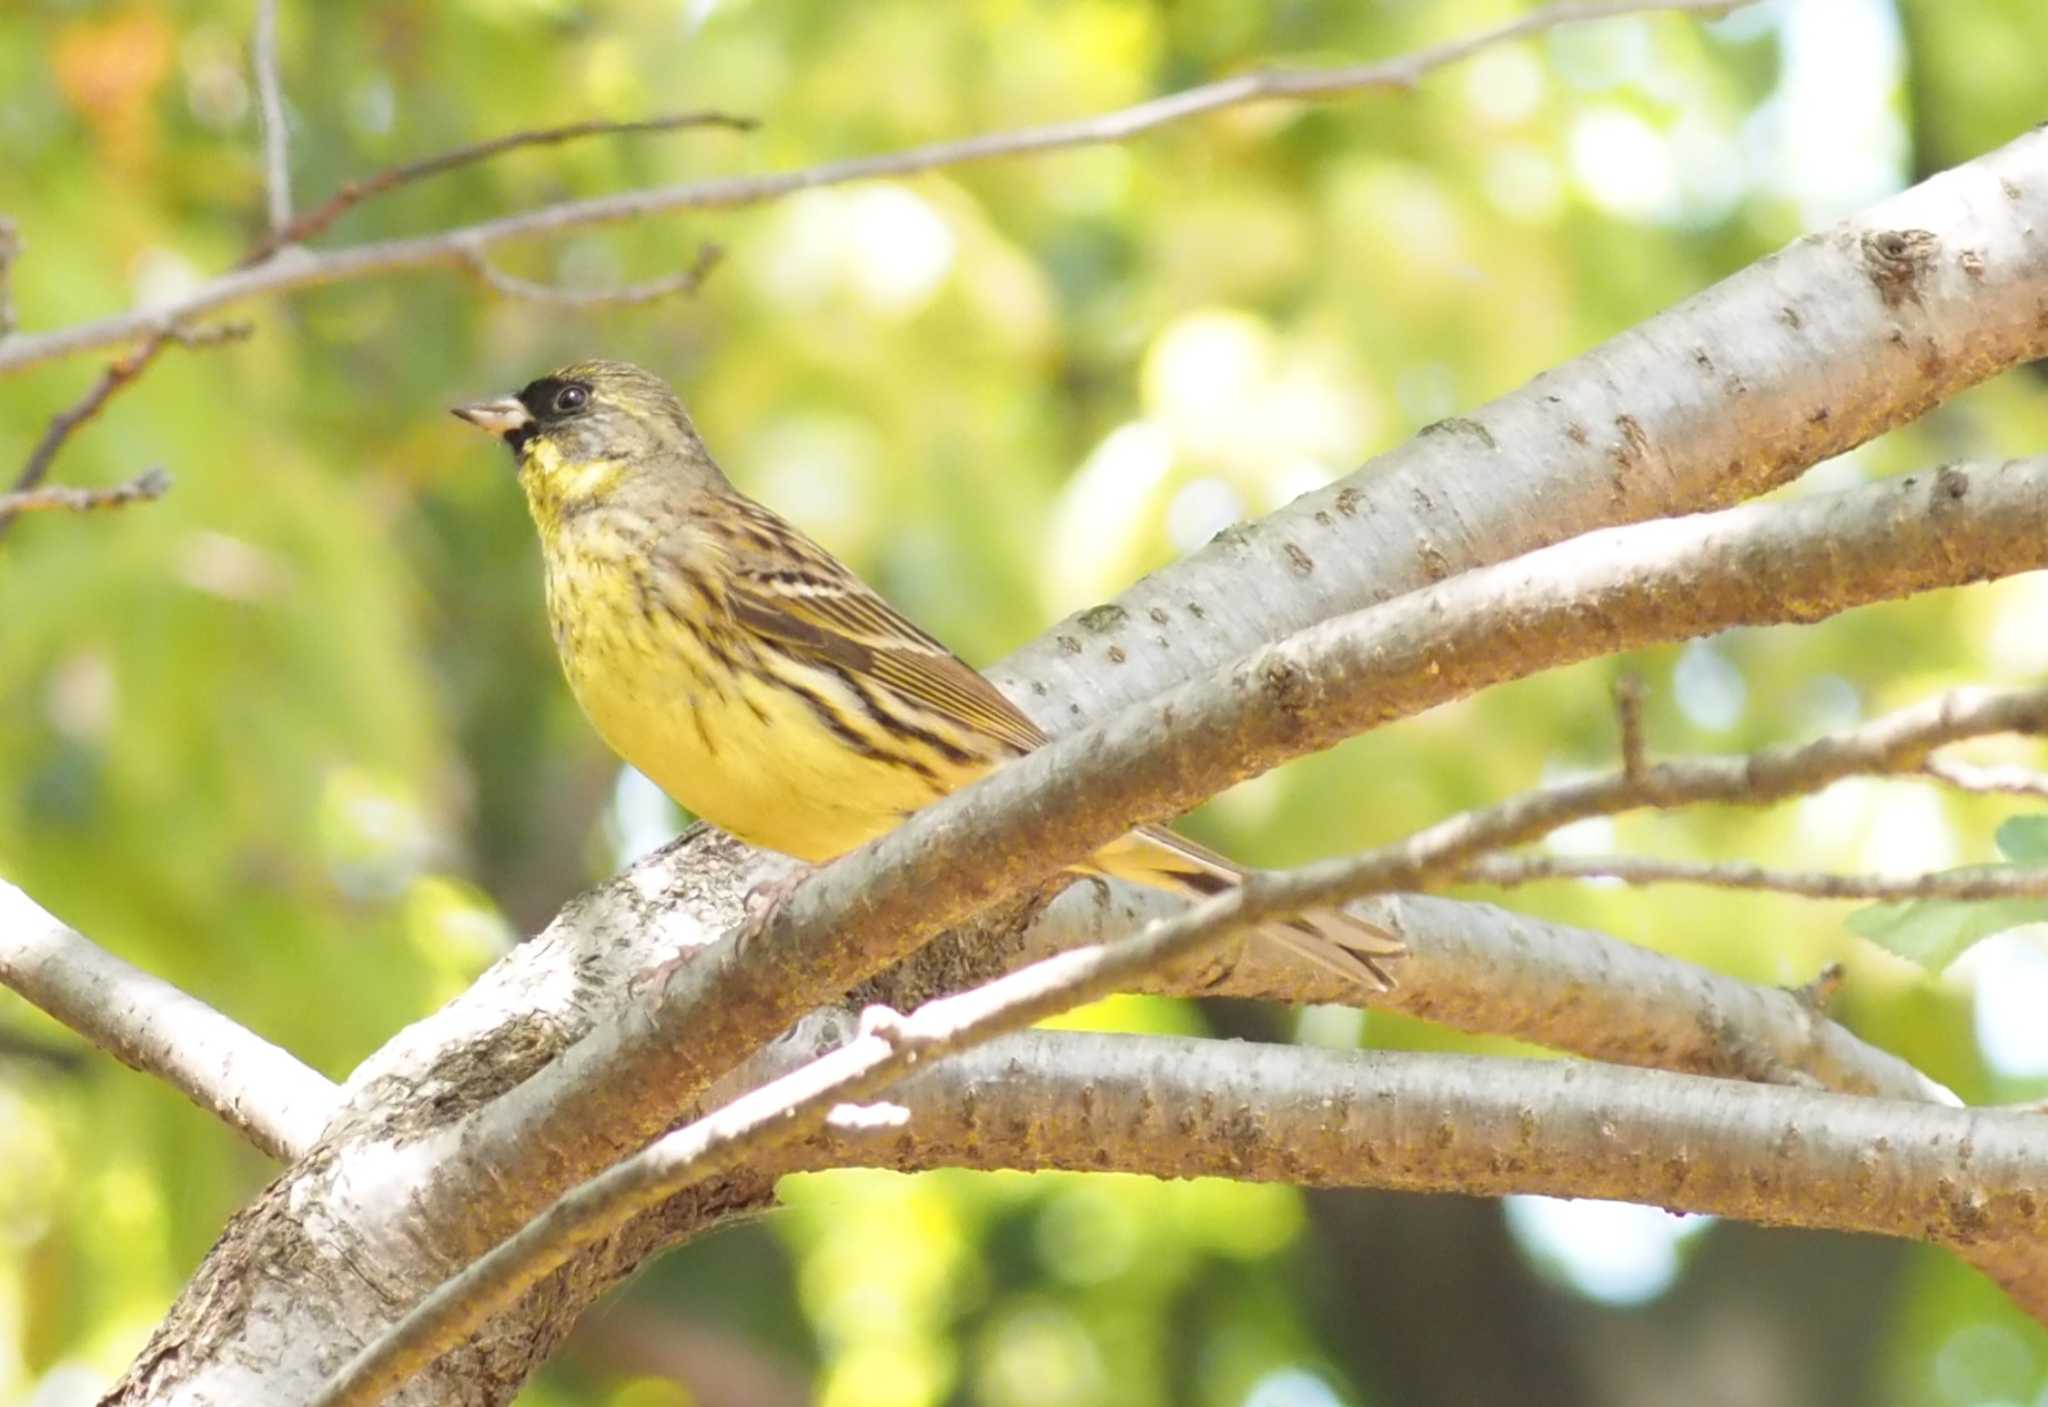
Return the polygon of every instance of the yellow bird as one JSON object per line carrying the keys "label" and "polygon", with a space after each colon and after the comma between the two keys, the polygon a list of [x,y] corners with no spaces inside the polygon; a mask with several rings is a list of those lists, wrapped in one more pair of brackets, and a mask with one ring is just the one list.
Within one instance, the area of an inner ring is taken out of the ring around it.
{"label": "yellow bird", "polygon": [[[676,396],[662,379],[624,362],[590,361],[567,366],[504,398],[456,408],[457,416],[506,440],[541,541],[548,612],[561,663],[577,702],[609,746],[686,809],[751,844],[821,864],[893,829],[909,814],[1046,742],[1048,736],[977,672],[902,615],[796,527],[735,489],[708,453]],[[1145,826],[1102,848],[1082,869],[1200,898],[1234,886],[1243,870],[1164,827]],[[1381,964],[1406,952],[1399,940],[1345,913],[1325,910],[1261,926],[1256,934],[1369,989],[1393,985]]]}

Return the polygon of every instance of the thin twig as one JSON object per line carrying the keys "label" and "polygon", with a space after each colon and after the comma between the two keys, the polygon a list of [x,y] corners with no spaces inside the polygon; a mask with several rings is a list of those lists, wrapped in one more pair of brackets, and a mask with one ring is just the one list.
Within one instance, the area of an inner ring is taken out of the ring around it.
{"label": "thin twig", "polygon": [[1744,862],[1709,863],[1628,856],[1588,857],[1541,855],[1489,855],[1472,862],[1458,875],[1462,881],[1505,887],[1552,880],[1611,880],[1630,885],[1680,884],[1784,893],[1813,899],[1894,902],[1929,899],[1972,901],[2011,898],[2048,898],[2048,867],[1987,867],[1895,876],[1781,870]]}
{"label": "thin twig", "polygon": [[690,267],[671,275],[607,289],[582,290],[541,283],[514,276],[496,267],[481,250],[469,252],[467,263],[482,283],[501,295],[576,309],[638,305],[696,291],[724,254],[716,244],[702,244]]}
{"label": "thin twig", "polygon": [[1970,690],[1954,692],[1809,743],[1732,756],[1665,761],[1648,766],[1633,780],[1622,771],[1532,791],[1493,806],[1456,815],[1398,842],[1354,857],[1323,862],[1283,874],[1257,876],[1250,884],[1279,890],[1288,906],[1307,909],[1398,890],[1432,887],[1480,868],[1480,856],[1528,842],[1575,821],[1647,807],[1668,808],[1701,803],[1763,804],[1817,791],[1847,776],[1917,773],[1930,750],[1965,738],[2001,733],[2048,733],[2048,689],[2005,693]]}
{"label": "thin twig", "polygon": [[197,999],[109,954],[48,913],[15,886],[0,880],[0,982],[128,1066],[162,1080],[245,1135],[264,1152],[288,1163],[310,1147],[338,1103],[338,1090],[321,1075]]}
{"label": "thin twig", "polygon": [[1603,0],[1550,5],[1492,30],[1380,63],[1336,68],[1261,71],[1199,86],[1104,114],[776,173],[695,182],[550,205],[435,234],[321,251],[222,274],[172,305],[126,313],[0,344],[0,374],[147,334],[253,297],[415,268],[460,266],[467,250],[685,209],[729,208],[768,201],[815,187],[904,175],[980,161],[1114,142],[1223,108],[1256,101],[1330,99],[1378,88],[1406,88],[1424,74],[1488,47],[1563,24],[1651,12],[1724,13],[1755,0]]}
{"label": "thin twig", "polygon": [[247,268],[265,260],[282,246],[302,243],[321,234],[352,209],[376,196],[519,148],[559,144],[594,136],[669,132],[684,128],[715,127],[747,133],[760,125],[756,118],[713,111],[693,111],[625,121],[585,121],[549,128],[520,131],[442,152],[413,162],[390,166],[359,180],[346,182],[325,202],[294,217],[285,228],[273,232],[246,255],[237,268]]}
{"label": "thin twig", "polygon": [[288,141],[288,133],[279,71],[276,0],[259,0],[252,46],[264,152],[265,185],[269,226],[273,240],[280,243],[292,220]]}
{"label": "thin twig", "polygon": [[1812,979],[1796,988],[1788,989],[1796,1000],[1817,1017],[1825,1017],[1846,976],[1846,967],[1840,961],[1830,961],[1822,966]]}
{"label": "thin twig", "polygon": [[5,217],[0,217],[0,341],[14,333],[16,325],[16,314],[12,300],[9,281],[13,265],[23,251],[23,245],[18,228],[13,221]]}
{"label": "thin twig", "polygon": [[[107,365],[98,381],[73,405],[53,417],[14,482],[10,498],[38,487],[68,439],[95,417],[112,397],[137,380],[166,347],[173,344],[191,348],[214,346],[246,338],[252,329],[245,323],[226,323],[200,329],[175,328],[149,336],[137,347]],[[4,535],[16,512],[0,498],[0,535]]]}
{"label": "thin twig", "polygon": [[1612,694],[1617,720],[1623,773],[1632,779],[1641,777],[1646,758],[1642,712],[1647,692],[1640,676],[1630,673],[1622,676],[1614,682]]}
{"label": "thin twig", "polygon": [[2048,799],[2048,774],[2017,766],[1985,766],[1932,757],[1924,762],[1919,770],[1926,775],[1961,790],[1975,793],[2025,796],[2040,799]]}
{"label": "thin twig", "polygon": [[172,477],[163,468],[153,468],[124,483],[97,489],[51,486],[0,494],[0,521],[17,514],[61,509],[76,512],[90,512],[159,498],[172,486]]}

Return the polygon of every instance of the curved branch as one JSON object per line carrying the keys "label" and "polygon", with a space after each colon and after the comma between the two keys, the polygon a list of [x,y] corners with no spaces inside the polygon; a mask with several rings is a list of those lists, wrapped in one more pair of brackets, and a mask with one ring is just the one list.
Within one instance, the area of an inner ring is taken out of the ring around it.
{"label": "curved branch", "polygon": [[[1842,493],[1614,530],[1475,572],[1315,628],[1261,652],[1219,677],[1179,688],[1054,743],[916,814],[898,830],[812,874],[743,947],[724,940],[686,963],[647,1020],[603,1029],[472,1118],[437,1134],[479,1179],[532,1192],[567,1169],[566,1150],[580,1147],[598,1172],[610,1147],[635,1146],[660,1132],[668,1110],[688,1101],[803,1014],[914,951],[930,935],[1088,855],[1135,823],[1180,811],[1242,777],[1381,723],[1545,667],[1748,623],[1816,619],[1849,606],[2040,565],[2048,538],[2048,459],[1889,480]],[[1435,847],[1426,856],[1378,855],[1369,885],[1360,867],[1311,867],[1284,881],[1285,901],[1299,905],[1441,877],[1470,856],[1449,822],[1417,839]],[[1619,786],[1533,802],[1487,832],[1492,845],[1506,844],[1623,794]],[[411,1209],[443,1235],[473,1235],[476,1208],[467,1199]],[[546,1202],[506,1195],[492,1209],[522,1222]],[[1668,764],[1643,774],[1653,788],[1667,786]],[[1800,776],[1818,775],[1819,763],[1802,755]]]}
{"label": "curved branch", "polygon": [[627,121],[590,120],[548,128],[519,131],[438,153],[420,160],[384,168],[367,177],[346,182],[326,202],[300,214],[251,250],[237,267],[246,269],[266,260],[284,245],[301,243],[322,234],[346,213],[367,201],[401,187],[418,182],[522,148],[560,144],[590,137],[670,132],[690,128],[712,126],[746,133],[759,125],[755,118],[710,111],[695,111]]}
{"label": "curved branch", "polygon": [[[1559,924],[1488,904],[1411,894],[1364,910],[1411,946],[1397,991],[1376,998],[1372,1005],[1477,1034],[1504,1035],[1546,1048],[1604,1061],[1761,1082],[1794,1084],[1954,1106],[1961,1102],[1954,1093],[1887,1051],[1874,1047],[1781,987],[1761,986],[1598,932]],[[1078,886],[1057,899],[1014,949],[1025,956],[1105,940],[1182,907],[1172,899],[1126,886]],[[1351,996],[1331,977],[1299,970],[1255,945],[1233,953],[1224,969],[1165,975],[1139,984],[1138,990],[1185,997],[1225,996],[1335,1003]]]}
{"label": "curved branch", "polygon": [[1523,1193],[1627,1200],[1754,1221],[1903,1237],[1965,1248],[1988,1240],[2037,1241],[2048,1233],[2048,1122],[2028,1113],[1955,1109],[1568,1061],[1538,1062],[1478,1056],[1361,1052],[1079,1032],[1027,1032],[951,1058],[898,1087],[911,1115],[901,1126],[863,1131],[838,1124],[783,1170],[847,1166],[1113,1169],[1169,1177],[1210,1175],[1331,1187],[1371,1187],[1490,1196]]}
{"label": "curved branch", "polygon": [[131,1068],[160,1078],[281,1162],[298,1158],[311,1147],[337,1105],[338,1090],[315,1071],[193,997],[107,953],[42,909],[17,887],[0,880],[0,981]]}

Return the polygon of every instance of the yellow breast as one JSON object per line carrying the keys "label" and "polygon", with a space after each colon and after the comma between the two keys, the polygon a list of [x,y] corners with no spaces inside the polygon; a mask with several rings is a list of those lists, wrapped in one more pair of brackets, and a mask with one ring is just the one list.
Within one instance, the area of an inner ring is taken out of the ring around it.
{"label": "yellow breast", "polygon": [[829,859],[893,828],[902,818],[965,778],[936,779],[880,758],[861,728],[842,726],[861,717],[861,702],[840,679],[822,672],[807,673],[756,645],[685,582],[676,564],[654,551],[628,518],[597,510],[565,516],[542,530],[549,615],[564,671],[580,706],[609,746],[686,809],[749,842],[814,862]]}

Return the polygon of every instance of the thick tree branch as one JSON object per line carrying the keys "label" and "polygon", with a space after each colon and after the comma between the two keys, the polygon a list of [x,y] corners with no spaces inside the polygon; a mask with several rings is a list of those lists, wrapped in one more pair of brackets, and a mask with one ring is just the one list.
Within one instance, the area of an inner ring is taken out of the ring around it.
{"label": "thick tree branch", "polygon": [[347,1364],[316,1396],[313,1407],[373,1407],[391,1391],[517,1301],[573,1255],[704,1179],[753,1164],[823,1126],[834,1107],[884,1089],[920,1066],[1112,993],[1160,966],[1195,955],[1278,910],[1262,901],[1264,886],[1250,883],[1112,944],[1063,952],[966,992],[929,1001],[906,1018],[885,1007],[867,1008],[855,1039],[737,1098],[573,1189],[537,1218],[436,1289]]}
{"label": "thick tree branch", "polygon": [[1962,901],[2048,897],[2048,868],[1973,868],[1897,876],[1786,870],[1743,862],[1703,862],[1630,856],[1493,855],[1473,861],[1459,874],[1462,881],[1507,887],[1552,880],[1611,880],[1635,886],[1676,884],[1785,893],[1814,899],[1894,902],[1931,899]]}
{"label": "thick tree branch", "polygon": [[[716,1079],[807,1011],[911,952],[930,934],[1090,853],[1134,822],[1181,810],[1240,777],[1371,726],[1540,668],[1743,623],[1819,617],[1858,603],[2038,565],[2048,550],[2048,459],[1906,478],[1830,495],[1612,531],[1467,575],[1306,632],[1257,654],[1222,677],[1172,691],[1027,757],[917,815],[896,832],[813,874],[744,947],[721,941],[686,964],[649,1020],[604,1028],[473,1117],[434,1134],[440,1156],[482,1184],[508,1189],[491,1210],[508,1218],[488,1230],[472,1199],[413,1202],[414,1229],[468,1260],[546,1204],[538,1189],[589,1176],[660,1131],[667,1111],[697,1098]],[[1425,832],[1404,848],[1308,869],[1274,882],[1277,900],[1301,906],[1444,878],[1482,849],[1512,843],[1602,807],[1674,799],[1693,779],[1666,764],[1648,769],[1640,799],[1620,780],[1560,788]],[[1717,772],[1706,762],[1688,799],[1782,796],[1824,774],[1829,750],[1820,747]],[[1960,709],[1912,738],[1911,767],[1945,738],[2039,723],[2038,700]]]}
{"label": "thick tree branch", "polygon": [[0,981],[131,1068],[160,1078],[272,1156],[289,1163],[310,1149],[336,1106],[338,1091],[324,1077],[193,997],[107,953],[42,909],[18,888],[0,880]]}
{"label": "thick tree branch", "polygon": [[[1934,746],[1995,731],[2048,731],[2048,690],[2016,695],[1952,695],[1807,744],[1738,757],[1643,763],[1635,747],[1610,777],[1547,788],[1446,821],[1400,843],[1302,871],[1253,873],[1237,888],[1149,926],[1135,938],[1052,957],[969,992],[928,1003],[908,1020],[874,1007],[855,1041],[754,1090],[585,1182],[439,1288],[354,1358],[316,1398],[316,1407],[369,1407],[519,1298],[580,1250],[697,1181],[746,1164],[817,1128],[834,1105],[870,1095],[924,1063],[1104,994],[1163,963],[1191,955],[1274,915],[1486,871],[1472,856],[1525,841],[1572,821],[1647,805],[1670,807],[1703,800],[1761,802],[1818,790],[1848,775],[1914,770]],[[2048,892],[2045,873],[2027,891]]]}
{"label": "thick tree branch", "polygon": [[[2048,269],[2029,233],[2048,218],[2048,141],[2035,134],[1794,247],[1464,421],[1448,423],[1354,477],[1142,584],[1112,609],[1089,613],[1004,672],[1021,702],[1055,726],[1190,677],[1258,641],[1387,594],[1587,528],[1754,494],[2016,361],[2041,354],[2048,332],[2031,313],[2048,297]],[[600,1100],[585,1128],[566,1120],[530,1180],[494,1183],[463,1161],[447,1121],[526,1077],[612,1005],[600,974],[624,975],[652,954],[717,932],[737,915],[739,894],[772,863],[727,847],[734,864],[698,867],[658,856],[566,910],[548,937],[522,949],[448,1012],[393,1042],[352,1081],[353,1102],[318,1163],[297,1168],[221,1245],[124,1387],[123,1399],[234,1381],[286,1393],[312,1389],[301,1344],[357,1345],[388,1318],[388,1304],[408,1302],[518,1224],[496,1198],[550,1196],[631,1148],[641,1114],[608,1131],[619,1104]],[[584,1303],[663,1238],[758,1204],[766,1186],[759,1176],[709,1185],[624,1242],[566,1266],[547,1294],[436,1370],[421,1388],[475,1401],[504,1401],[572,1304]],[[1703,975],[1665,1005],[1710,1013],[1734,991],[1729,1030],[1754,1015],[1771,1029],[1754,1063],[1776,1069],[1780,1045],[1798,1049],[1798,1026],[1773,995]],[[1614,974],[1618,1009],[1644,1015],[1651,1038],[1686,1019],[1657,1009],[1659,969],[1589,957],[1586,966]],[[1559,1038],[1598,1042],[1584,994],[1550,987]],[[290,1255],[317,1291],[282,1299],[244,1269]],[[1832,1078],[1871,1080],[1853,1041],[1814,1017],[1840,1044],[1813,1053]],[[1473,905],[1510,955],[1532,930],[1530,923]],[[1681,1059],[1727,1060],[1711,1037],[1678,1042]],[[1882,256],[1896,230],[1929,231],[1902,259]],[[1421,1001],[1427,950],[1411,963],[1405,1000]],[[1485,1017],[1469,990],[1442,1002],[1446,1010]],[[1468,977],[1486,961],[1482,944],[1449,965]],[[1436,916],[1438,900],[1405,900],[1402,911]],[[1546,1013],[1518,1005],[1512,1020],[1539,1027]],[[1809,564],[1833,595],[1835,569],[1812,557]],[[1546,994],[1532,960],[1521,992]],[[225,1303],[238,1315],[230,1325],[211,1318]],[[641,1089],[648,1110],[671,1107]],[[405,1192],[388,1195],[401,1166]]]}
{"label": "thick tree branch", "polygon": [[625,193],[552,205],[432,235],[278,258],[216,278],[179,301],[159,309],[140,309],[65,329],[17,337],[0,348],[0,374],[175,327],[202,314],[258,296],[407,270],[463,265],[469,250],[688,209],[723,209],[768,201],[820,186],[905,175],[982,161],[1127,140],[1144,132],[1232,106],[1271,100],[1309,101],[1343,97],[1377,88],[1406,88],[1429,71],[1458,61],[1488,46],[1568,23],[1660,11],[1723,13],[1750,0],[1606,0],[1551,5],[1492,30],[1378,63],[1332,68],[1258,71],[1210,83],[1104,114],[766,175],[728,178]]}
{"label": "thick tree branch", "polygon": [[2048,1233],[2048,1121],[2017,1112],[1956,1109],[1577,1062],[1364,1052],[1072,1032],[1034,1032],[1007,1037],[918,1074],[898,1090],[911,1115],[901,1127],[856,1131],[839,1127],[809,1148],[805,1167],[1060,1167],[1483,1195],[1520,1193],[1620,1199],[1759,1222],[1899,1236],[1965,1248],[1988,1240],[2037,1241]]}
{"label": "thick tree branch", "polygon": [[[1401,969],[1402,986],[1372,1004],[1469,1032],[1501,1035],[1607,1062],[1954,1105],[1961,1102],[1952,1092],[1889,1053],[1869,1045],[1782,988],[1756,985],[1598,932],[1558,924],[1488,904],[1411,894],[1368,911],[1407,940],[1413,950]],[[1035,954],[1114,937],[1181,907],[1171,900],[1137,888],[1081,886],[1064,893],[1005,953]],[[1301,972],[1253,946],[1234,953],[1223,968],[1172,972],[1138,985],[1159,994],[1340,1002],[1351,996],[1333,977]]]}

